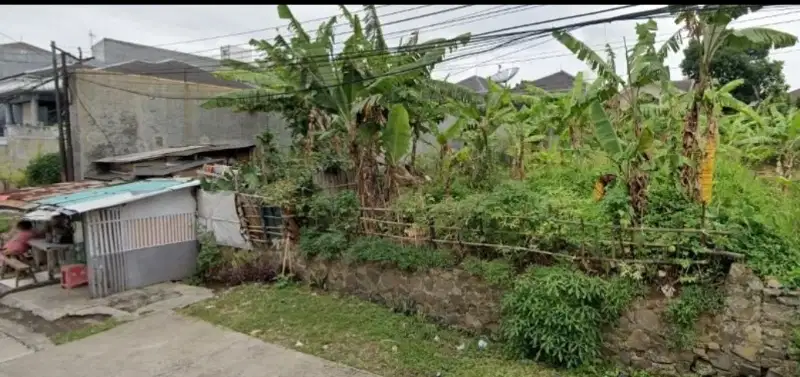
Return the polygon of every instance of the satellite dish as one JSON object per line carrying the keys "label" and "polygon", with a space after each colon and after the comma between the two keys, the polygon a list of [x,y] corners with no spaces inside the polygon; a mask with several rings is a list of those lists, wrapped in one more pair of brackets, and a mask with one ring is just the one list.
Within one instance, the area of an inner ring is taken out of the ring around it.
{"label": "satellite dish", "polygon": [[500,83],[505,83],[512,79],[519,71],[519,67],[513,67],[515,68],[506,69],[499,72],[491,76],[490,79],[495,82]]}

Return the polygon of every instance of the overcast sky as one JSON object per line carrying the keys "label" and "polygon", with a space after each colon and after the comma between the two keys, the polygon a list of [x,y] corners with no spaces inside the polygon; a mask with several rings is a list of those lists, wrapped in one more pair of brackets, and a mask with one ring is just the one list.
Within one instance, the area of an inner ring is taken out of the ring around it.
{"label": "overcast sky", "polygon": [[[90,48],[90,30],[95,43],[105,37],[219,58],[219,46],[232,45],[247,49],[249,38],[271,39],[279,32],[287,36],[286,21],[278,19],[276,6],[166,5],[71,5],[67,6],[45,5],[34,6],[6,5],[0,15],[0,44],[21,40],[47,49],[53,39],[59,46],[75,53],[80,46],[86,55]],[[479,5],[453,10],[458,5],[413,6],[408,5],[387,5],[378,8],[390,46],[396,46],[401,36],[406,37],[413,29],[420,29],[420,41],[442,37],[451,37],[467,32],[475,34],[520,25],[617,7],[608,5],[549,5],[503,6]],[[486,42],[464,48],[461,52],[473,55],[449,61],[441,65],[437,72],[439,79],[449,75],[448,81],[455,82],[473,75],[489,76],[502,68],[518,67],[519,71],[512,84],[522,79],[532,80],[563,70],[573,75],[589,69],[555,40],[549,37],[481,54],[474,54],[488,47]],[[634,20],[586,27],[572,33],[590,46],[595,46],[605,56],[603,45],[610,43],[618,55],[618,69],[623,70],[622,55],[623,37],[630,46],[635,41]],[[800,7],[783,6],[747,15],[733,24],[737,27],[765,26],[800,35]],[[339,14],[338,7],[329,5],[299,5],[290,7],[297,19],[305,22],[307,31],[315,30],[321,21],[308,21]],[[800,63],[800,45],[772,53],[773,58],[786,61],[784,73],[792,90],[800,87]],[[632,8],[564,21],[546,23],[526,28],[544,28],[649,9],[656,6],[637,6]],[[659,27],[658,38],[659,43],[678,30],[672,19],[657,19]],[[683,56],[680,52],[669,57],[673,80],[681,77],[679,64]],[[362,6],[350,5],[351,12],[359,11]],[[342,25],[336,32],[345,33],[349,27]]]}

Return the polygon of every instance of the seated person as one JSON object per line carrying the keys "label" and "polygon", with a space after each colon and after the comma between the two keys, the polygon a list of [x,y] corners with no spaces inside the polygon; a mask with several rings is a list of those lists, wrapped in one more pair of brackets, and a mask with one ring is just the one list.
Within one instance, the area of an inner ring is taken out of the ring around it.
{"label": "seated person", "polygon": [[3,256],[13,256],[20,257],[30,248],[29,241],[40,236],[40,232],[34,229],[32,221],[26,220],[20,220],[16,225],[16,232],[13,236],[4,246],[2,250]]}
{"label": "seated person", "polygon": [[49,224],[49,226],[51,229],[52,238],[52,242],[58,244],[73,244],[73,233],[74,231],[71,225],[68,217],[62,214],[59,214],[53,218]]}

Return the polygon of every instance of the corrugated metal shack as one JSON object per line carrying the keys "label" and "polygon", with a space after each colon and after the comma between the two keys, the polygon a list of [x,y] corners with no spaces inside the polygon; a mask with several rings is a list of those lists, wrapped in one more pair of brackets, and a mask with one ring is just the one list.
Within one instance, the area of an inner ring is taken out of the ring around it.
{"label": "corrugated metal shack", "polygon": [[194,272],[198,248],[195,228],[197,203],[194,189],[199,185],[199,180],[180,178],[166,179],[152,179],[115,185],[96,186],[62,195],[54,195],[34,200],[28,207],[37,207],[24,217],[34,220],[47,220],[58,214],[68,215],[81,225],[75,228],[76,249],[84,254],[88,270],[89,290],[92,297],[102,297],[127,290],[162,282],[186,278]]}

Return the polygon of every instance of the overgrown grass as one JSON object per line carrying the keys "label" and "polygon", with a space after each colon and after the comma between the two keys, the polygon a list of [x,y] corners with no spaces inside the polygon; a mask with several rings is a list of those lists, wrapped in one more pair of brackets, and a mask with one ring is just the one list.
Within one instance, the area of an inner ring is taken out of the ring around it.
{"label": "overgrown grass", "polygon": [[[551,252],[574,253],[582,247],[592,248],[595,253],[611,257],[613,241],[619,238],[613,226],[620,219],[625,226],[629,204],[624,185],[619,180],[606,189],[606,195],[599,203],[592,198],[592,187],[600,175],[615,172],[615,167],[602,158],[591,155],[583,157],[561,157],[548,154],[545,162],[531,167],[525,181],[514,181],[504,178],[483,189],[468,188],[464,185],[454,184],[446,198],[441,187],[428,185],[407,193],[393,203],[394,207],[421,224],[435,223],[440,239],[445,232],[438,229],[461,228],[459,238],[465,241],[520,246],[532,245]],[[678,232],[648,232],[637,235],[642,242],[676,246],[672,247],[641,248],[635,252],[642,258],[664,258],[695,259],[706,256],[698,253],[707,247],[744,254],[749,265],[762,276],[776,276],[787,285],[800,286],[800,234],[796,230],[796,219],[800,217],[800,192],[795,188],[785,190],[774,180],[759,177],[735,157],[719,153],[712,199],[703,217],[703,208],[699,203],[684,196],[671,171],[666,166],[650,174],[647,211],[642,226],[654,228],[704,228],[725,231],[728,235],[715,234],[708,237],[704,246],[700,235]],[[509,258],[514,264],[530,258],[515,251],[499,250],[494,257]],[[601,225],[597,229],[580,223]],[[598,245],[597,240],[606,240],[605,244]]]}
{"label": "overgrown grass", "polygon": [[692,285],[684,288],[679,297],[671,301],[664,314],[667,323],[669,323],[669,335],[668,340],[671,346],[678,349],[685,349],[693,344],[695,339],[695,325],[700,316],[705,313],[716,313],[724,307],[724,294],[719,288],[699,285]]}
{"label": "overgrown grass", "polygon": [[[478,339],[453,330],[446,330],[425,321],[421,318],[396,314],[381,306],[354,298],[317,293],[297,286],[283,288],[261,285],[245,285],[232,290],[216,298],[185,308],[182,313],[197,317],[261,339],[388,377],[398,376],[435,376],[438,371],[444,376],[476,377],[495,376],[511,377],[556,376],[556,372],[535,364],[508,360],[500,355],[500,345],[491,341],[486,349],[480,352],[477,347]],[[464,350],[456,349],[463,344]]]}
{"label": "overgrown grass", "polygon": [[54,335],[51,339],[55,345],[59,345],[79,340],[114,328],[121,323],[115,319],[111,318],[100,323],[64,332]]}
{"label": "overgrown grass", "polygon": [[508,261],[500,259],[488,261],[479,259],[474,257],[468,257],[463,261],[461,265],[467,272],[480,277],[490,284],[500,287],[505,288],[509,287],[513,282],[515,276],[513,267]]}

